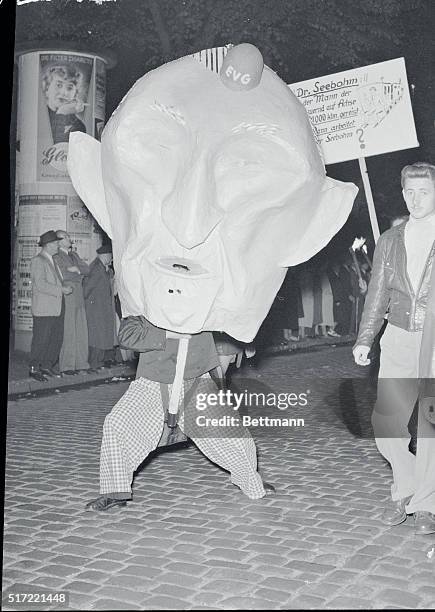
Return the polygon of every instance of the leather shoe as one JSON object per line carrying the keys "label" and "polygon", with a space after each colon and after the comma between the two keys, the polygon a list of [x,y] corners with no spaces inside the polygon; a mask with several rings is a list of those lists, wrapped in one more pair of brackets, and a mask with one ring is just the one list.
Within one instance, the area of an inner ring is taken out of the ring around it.
{"label": "leather shoe", "polygon": [[29,376],[36,380],[40,382],[44,382],[48,381],[48,378],[41,371],[36,368],[32,366],[29,370]]}
{"label": "leather shoe", "polygon": [[108,497],[103,495],[87,503],[85,507],[86,510],[101,511],[105,511],[113,507],[118,506],[122,506],[120,507],[126,506],[128,500],[124,499],[116,499]]}
{"label": "leather shoe", "polygon": [[40,371],[45,375],[51,377],[61,378],[61,374],[57,372],[51,368],[40,368]]}
{"label": "leather shoe", "polygon": [[277,495],[276,490],[274,486],[269,483],[265,482],[264,481],[263,486],[265,490],[265,496],[263,497],[272,497]]}
{"label": "leather shoe", "polygon": [[414,514],[414,519],[415,533],[423,535],[435,533],[435,514],[431,513],[427,511],[416,511]]}
{"label": "leather shoe", "polygon": [[407,516],[405,508],[406,504],[409,502],[412,496],[411,496],[395,501],[391,501],[387,507],[385,508],[381,517],[381,522],[385,525],[390,526],[394,526],[398,525],[402,523],[406,520]]}
{"label": "leather shoe", "polygon": [[39,371],[44,375],[48,377],[53,377],[53,375],[51,371],[47,368],[43,368],[41,367]]}

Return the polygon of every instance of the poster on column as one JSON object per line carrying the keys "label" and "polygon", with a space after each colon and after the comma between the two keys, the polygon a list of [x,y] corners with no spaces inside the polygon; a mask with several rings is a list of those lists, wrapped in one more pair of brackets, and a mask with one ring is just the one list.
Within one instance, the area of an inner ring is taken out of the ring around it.
{"label": "poster on column", "polygon": [[49,230],[66,228],[67,196],[57,195],[25,195],[19,197],[16,256],[17,260],[15,312],[15,329],[22,331],[32,331],[31,299],[32,295],[31,286],[31,260],[39,251],[39,236]]}
{"label": "poster on column", "polygon": [[100,141],[105,121],[105,111],[106,89],[106,66],[105,62],[98,58],[95,59],[95,90],[94,113],[94,119],[95,123],[94,128],[94,137]]}
{"label": "poster on column", "polygon": [[67,195],[49,195],[24,195],[20,196],[19,200],[18,237],[33,237],[39,239],[41,234],[49,230],[66,229],[67,199]]}
{"label": "poster on column", "polygon": [[93,218],[81,200],[78,196],[69,196],[67,208],[67,221],[66,228],[71,238],[73,250],[77,252],[80,257],[88,263],[93,259],[93,250],[91,249],[92,237],[94,230],[94,222]]}
{"label": "poster on column", "polygon": [[16,294],[15,303],[15,329],[22,331],[32,331],[32,322],[31,301],[32,297],[31,276],[31,259],[36,255],[39,250],[38,243],[38,238],[33,238],[19,237],[17,241],[17,259],[15,287]]}
{"label": "poster on column", "polygon": [[392,60],[288,85],[308,112],[314,134],[322,152],[325,164],[331,164],[419,146],[415,129],[404,58],[398,58]]}
{"label": "poster on column", "polygon": [[90,264],[95,257],[95,249],[92,242],[92,239],[89,234],[70,233],[70,237],[72,242],[72,248],[86,263]]}
{"label": "poster on column", "polygon": [[94,95],[94,80],[93,76],[94,58],[82,55],[63,53],[40,53],[39,58],[38,135],[37,156],[37,179],[43,181],[69,181],[66,163],[67,157],[69,136],[71,132],[80,131],[93,135],[94,131],[93,101]]}

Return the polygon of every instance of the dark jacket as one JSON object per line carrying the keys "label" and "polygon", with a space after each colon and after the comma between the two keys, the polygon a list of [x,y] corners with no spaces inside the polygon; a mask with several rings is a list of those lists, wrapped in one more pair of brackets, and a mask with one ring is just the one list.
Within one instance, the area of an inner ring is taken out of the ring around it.
{"label": "dark jacket", "polygon": [[[73,289],[73,293],[69,295],[65,296],[65,305],[72,304],[76,307],[84,308],[85,306],[82,286],[84,277],[88,276],[89,270],[89,266],[85,261],[80,258],[78,254],[72,251],[68,253],[59,248],[59,252],[53,256],[53,260],[58,266],[62,274],[63,280],[65,284],[71,286]],[[79,267],[80,273],[68,271],[68,268],[74,266]]]}
{"label": "dark jacket", "polygon": [[424,324],[419,363],[419,374],[421,378],[430,379],[432,394],[433,396],[435,393],[435,310],[435,267],[433,265],[430,283],[430,288],[428,298],[427,310]]}
{"label": "dark jacket", "polygon": [[390,229],[381,235],[376,246],[373,261],[373,267],[358,337],[355,345],[362,345],[371,346],[383,323],[384,318],[387,312],[388,322],[407,331],[421,331],[423,327],[428,299],[432,266],[435,253],[435,241],[431,249],[426,262],[419,286],[415,294],[408,276],[404,233],[406,222]]}
{"label": "dark jacket", "polygon": [[[179,340],[171,338],[166,338],[166,330],[153,326],[144,316],[131,316],[122,320],[118,334],[119,343],[122,348],[129,349],[140,352],[136,378],[143,377],[153,381],[169,384],[173,382],[175,375],[175,369]],[[220,365],[212,333],[208,332],[202,332],[197,334],[193,334],[189,340],[188,350],[184,376],[185,380],[196,378]]]}
{"label": "dark jacket", "polygon": [[115,311],[112,284],[112,273],[106,270],[104,265],[98,257],[89,265],[89,275],[84,279],[83,286],[83,291],[85,300],[86,314],[88,324],[89,346],[95,347],[104,350],[112,349],[114,345],[115,335]]}

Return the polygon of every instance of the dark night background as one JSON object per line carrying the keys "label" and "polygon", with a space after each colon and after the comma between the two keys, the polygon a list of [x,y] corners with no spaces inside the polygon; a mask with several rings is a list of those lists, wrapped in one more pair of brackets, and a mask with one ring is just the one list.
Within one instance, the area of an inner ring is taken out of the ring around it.
{"label": "dark night background", "polygon": [[[65,47],[65,42],[78,50],[108,52],[116,57],[116,65],[107,73],[107,119],[134,82],[146,72],[165,62],[202,49],[229,43],[251,42],[260,48],[267,64],[289,83],[350,69],[403,56],[406,62],[415,120],[420,147],[369,158],[367,164],[381,231],[388,228],[391,217],[406,211],[401,195],[399,176],[402,165],[420,160],[435,162],[434,96],[435,80],[433,65],[435,54],[435,9],[433,0],[367,0],[357,3],[346,0],[169,0],[131,0],[103,1],[100,5],[94,0],[53,0],[27,3],[16,8],[16,46],[20,48],[52,46]],[[335,178],[354,182],[361,188],[348,223],[319,257],[334,258],[351,244],[355,235],[367,235],[370,251],[373,246],[366,202],[357,160],[327,167],[328,174]],[[11,132],[14,141],[16,97],[16,90],[13,97]],[[14,164],[14,146],[12,146],[12,173]]]}

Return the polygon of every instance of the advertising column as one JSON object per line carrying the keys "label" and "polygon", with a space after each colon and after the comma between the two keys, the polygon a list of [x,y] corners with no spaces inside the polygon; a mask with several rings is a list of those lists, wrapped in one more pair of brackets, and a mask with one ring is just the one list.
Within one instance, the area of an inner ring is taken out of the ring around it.
{"label": "advertising column", "polygon": [[102,237],[100,229],[72,187],[67,170],[68,143],[70,132],[81,131],[100,139],[105,120],[106,60],[99,56],[77,52],[49,51],[32,51],[20,55],[18,60],[19,78],[17,137],[17,162],[16,185],[18,212],[16,216],[14,327],[16,349],[29,351],[32,331],[30,261],[39,252],[38,241],[40,235],[49,230],[66,230],[71,236],[73,248],[88,263],[96,257],[95,251],[101,243]]}

